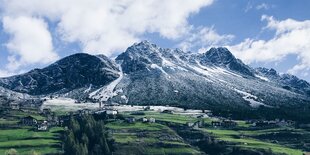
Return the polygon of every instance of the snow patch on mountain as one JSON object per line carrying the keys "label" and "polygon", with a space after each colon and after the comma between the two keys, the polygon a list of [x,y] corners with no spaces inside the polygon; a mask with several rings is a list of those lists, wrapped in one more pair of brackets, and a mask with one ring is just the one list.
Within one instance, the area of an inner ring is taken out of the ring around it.
{"label": "snow patch on mountain", "polygon": [[113,97],[117,95],[117,93],[118,92],[114,91],[115,87],[119,84],[123,77],[123,74],[122,69],[119,65],[120,72],[119,73],[119,77],[115,80],[110,83],[111,84],[106,85],[101,88],[100,88],[97,90],[89,94],[89,97],[97,100],[104,101],[108,101],[108,99]]}
{"label": "snow patch on mountain", "polygon": [[255,77],[256,77],[264,81],[270,82],[268,81],[271,81],[267,78],[259,75],[255,75]]}
{"label": "snow patch on mountain", "polygon": [[197,72],[203,75],[208,76],[212,76],[212,72],[211,74],[208,69],[204,68],[197,67],[195,66],[191,66],[191,68],[195,70]]}
{"label": "snow patch on mountain", "polygon": [[[169,61],[162,57],[161,57],[162,59],[162,65],[166,67],[175,67],[177,66],[173,63]],[[159,55],[161,56],[163,55]]]}
{"label": "snow patch on mountain", "polygon": [[85,93],[89,93],[90,92],[92,88],[92,84],[90,84],[89,88],[88,88],[83,92]]}
{"label": "snow patch on mountain", "polygon": [[167,71],[164,71],[164,69],[156,64],[152,64],[149,66],[153,69],[158,69],[163,73],[167,75],[169,75],[165,72]]}
{"label": "snow patch on mountain", "polygon": [[243,95],[243,99],[249,102],[250,102],[250,106],[254,108],[259,108],[257,107],[262,106],[271,107],[261,102],[257,101],[258,99],[258,97],[249,93],[236,89],[234,89],[236,92],[242,95]]}

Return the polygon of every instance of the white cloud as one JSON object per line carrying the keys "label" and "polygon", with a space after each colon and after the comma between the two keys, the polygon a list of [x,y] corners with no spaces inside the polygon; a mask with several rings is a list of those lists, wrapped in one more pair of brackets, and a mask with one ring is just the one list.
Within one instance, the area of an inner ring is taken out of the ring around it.
{"label": "white cloud", "polygon": [[18,69],[23,65],[34,64],[38,63],[39,64],[44,64],[52,62],[58,58],[57,54],[53,50],[52,39],[50,34],[47,29],[47,25],[42,19],[30,17],[21,16],[17,17],[12,17],[6,16],[2,19],[4,31],[10,35],[10,38],[6,46],[10,52],[8,59],[9,63],[7,67],[10,71],[14,71]]}
{"label": "white cloud", "polygon": [[194,13],[197,13],[201,8],[212,4],[213,0],[130,0],[54,0],[50,1],[34,0],[28,0],[21,3],[20,0],[3,0],[4,14],[11,17],[22,15],[44,17],[57,24],[57,29],[63,40],[69,42],[80,42],[84,51],[91,53],[102,53],[109,56],[116,51],[122,51],[131,44],[139,40],[144,33],[158,33],[163,37],[170,39],[177,39],[184,35],[190,29],[190,25],[187,21],[187,18]]}
{"label": "white cloud", "polygon": [[222,46],[231,42],[234,37],[234,35],[229,34],[225,35],[221,35],[217,33],[215,29],[212,27],[199,27],[201,28],[193,29],[189,36],[184,38],[186,39],[179,44],[179,45],[182,49],[186,51],[191,50],[198,50],[198,52],[204,52],[211,46]]}
{"label": "white cloud", "polygon": [[7,72],[9,71],[4,70],[0,70],[0,78],[3,77],[7,77],[12,75],[14,74]]}
{"label": "white cloud", "polygon": [[246,39],[242,42],[236,45],[230,47],[233,53],[244,61],[248,63],[257,62],[276,62],[281,60],[287,56],[291,54],[297,55],[300,61],[301,62],[288,71],[294,74],[301,71],[309,71],[310,67],[310,20],[301,21],[297,21],[292,19],[288,19],[280,21],[273,18],[273,17],[262,15],[262,21],[267,21],[267,26],[263,29],[275,30],[275,34],[274,37],[268,40],[262,40]]}
{"label": "white cloud", "polygon": [[248,1],[248,2],[245,8],[244,12],[246,12],[250,11],[253,7],[253,5],[251,1]]}
{"label": "white cloud", "polygon": [[251,10],[267,10],[277,7],[274,5],[268,4],[266,3],[254,4],[253,1],[248,1],[248,2],[245,8],[244,12],[247,12]]}
{"label": "white cloud", "polygon": [[257,11],[258,10],[263,10],[261,9],[267,10],[271,7],[269,5],[265,3],[262,3],[256,6]]}

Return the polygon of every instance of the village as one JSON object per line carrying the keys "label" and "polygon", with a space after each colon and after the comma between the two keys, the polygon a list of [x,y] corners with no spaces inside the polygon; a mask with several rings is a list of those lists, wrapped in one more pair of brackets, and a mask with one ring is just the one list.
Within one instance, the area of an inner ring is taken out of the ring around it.
{"label": "village", "polygon": [[[28,107],[17,103],[12,103],[5,105],[1,108],[0,121],[1,130],[8,130],[24,129],[28,132],[43,134],[52,134],[59,137],[60,131],[66,130],[66,125],[70,118],[78,118],[90,115],[96,117],[104,118],[107,127],[110,131],[110,137],[116,141],[115,145],[121,150],[132,143],[141,143],[145,137],[132,137],[132,135],[139,135],[140,131],[153,133],[154,128],[149,131],[150,127],[159,126],[164,129],[169,128],[176,131],[180,129],[192,132],[200,132],[205,133],[221,141],[222,140],[234,143],[241,140],[233,138],[240,134],[246,140],[255,138],[254,133],[258,131],[265,131],[261,134],[269,134],[269,131],[284,132],[287,130],[295,130],[298,126],[294,121],[277,119],[273,120],[234,120],[213,115],[212,111],[204,109],[202,110],[186,109],[168,106],[138,106],[132,105],[106,104],[102,103],[97,105],[97,107],[85,108],[78,108],[68,111],[58,111],[67,108],[49,105],[47,104],[37,109],[35,105],[41,103],[38,101],[28,101],[32,103]],[[286,145],[282,147],[282,143],[272,139],[266,140],[255,139],[255,141],[241,143],[247,147],[255,147],[256,143],[262,143],[268,145],[273,142],[277,142],[276,146],[273,146],[274,151],[279,152],[284,149],[286,151],[301,152],[301,150],[296,150]],[[61,139],[58,139],[54,152],[62,152],[62,144]],[[154,138],[164,133],[157,133],[157,136],[150,137],[156,142],[161,140]],[[190,146],[184,147],[194,152],[198,150]],[[169,137],[166,141],[170,141],[176,139]],[[234,135],[226,135],[227,132],[232,132]],[[14,146],[11,147],[17,149],[22,145]],[[0,154],[1,152],[1,134],[0,136]],[[128,134],[128,138],[121,137]],[[175,151],[174,145],[171,149]],[[176,141],[179,143],[185,141]],[[73,103],[76,104],[84,104],[82,103]],[[59,131],[56,134],[55,130]],[[244,132],[237,132],[240,130]],[[8,148],[6,146],[3,150]]]}
{"label": "village", "polygon": [[[198,119],[194,122],[186,122],[186,126],[194,128],[208,127],[219,128],[233,128],[238,126],[238,122],[227,118],[213,116],[211,111],[207,110],[195,110],[194,109],[195,113],[191,113],[184,110],[180,108],[165,106],[167,107],[159,106],[158,107],[152,106],[129,106],[131,107],[121,105],[114,103],[104,104],[106,103],[99,102],[99,106],[95,109],[78,109],[75,111],[71,111],[64,115],[58,115],[49,108],[39,108],[37,113],[46,119],[42,120],[38,120],[30,115],[37,109],[35,107],[42,104],[44,100],[25,100],[24,103],[12,102],[3,105],[3,110],[15,110],[25,112],[30,114],[20,119],[19,124],[25,126],[31,126],[36,127],[36,131],[46,131],[50,128],[56,126],[63,126],[64,122],[71,116],[79,117],[83,115],[89,115],[105,113],[109,118],[117,119],[119,114],[131,112],[129,115],[125,115],[125,120],[129,123],[133,123],[137,121],[144,122],[155,123],[157,118],[147,117],[142,117],[145,111],[150,111],[173,115],[176,111],[178,115],[189,115]],[[294,127],[296,122],[289,120],[284,120],[276,119],[274,120],[245,120],[246,124],[254,128],[265,128],[288,127]],[[212,122],[206,123],[204,122],[204,118],[208,118]],[[133,115],[140,116],[139,119],[130,115]],[[76,104],[81,104],[81,101],[75,101]],[[23,105],[28,105],[24,107]],[[172,109],[177,109],[175,111]]]}

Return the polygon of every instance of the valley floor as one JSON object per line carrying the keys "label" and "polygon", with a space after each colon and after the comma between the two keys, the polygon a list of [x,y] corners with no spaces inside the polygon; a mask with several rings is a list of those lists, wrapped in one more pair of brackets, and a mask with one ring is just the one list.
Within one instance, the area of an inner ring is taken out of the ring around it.
{"label": "valley floor", "polygon": [[[109,138],[114,140],[114,150],[113,154],[125,155],[134,154],[228,154],[232,154],[237,151],[242,152],[262,152],[266,154],[277,154],[300,155],[310,151],[310,130],[292,127],[255,128],[243,121],[234,120],[238,125],[232,128],[216,127],[212,127],[212,122],[220,120],[215,117],[197,117],[197,114],[167,113],[162,113],[158,111],[134,111],[123,111],[119,114],[106,120],[106,127],[108,131]],[[46,117],[34,111],[23,112],[19,110],[11,110],[4,112],[2,110],[0,121],[0,154],[4,154],[11,149],[15,149],[20,154],[29,154],[33,153],[44,154],[59,154],[63,153],[61,136],[65,127],[53,127],[46,131],[37,131],[34,127],[28,126],[23,126],[19,123],[22,118],[30,115],[38,120],[46,120]],[[151,122],[143,122],[143,118],[155,120]],[[199,126],[196,123],[203,120],[204,124]],[[64,115],[64,112],[58,112],[59,115]],[[129,118],[134,121],[128,121]]]}

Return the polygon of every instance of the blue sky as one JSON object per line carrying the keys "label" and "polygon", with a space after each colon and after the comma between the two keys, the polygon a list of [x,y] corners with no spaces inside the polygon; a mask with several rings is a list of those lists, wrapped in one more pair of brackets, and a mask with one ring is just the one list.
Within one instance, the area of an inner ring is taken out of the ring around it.
{"label": "blue sky", "polygon": [[310,82],[310,42],[310,11],[310,1],[306,0],[295,1],[291,0],[240,0],[236,1],[228,0],[152,0],[148,1],[138,0],[126,0],[117,2],[109,0],[75,0],[59,0],[49,1],[27,0],[22,4],[17,0],[0,0],[0,77],[24,72],[37,67],[41,68],[65,56],[79,52],[84,52],[92,54],[103,54],[113,57],[122,52],[129,46],[142,40],[148,40],[163,47],[176,48],[196,52],[203,52],[214,46],[224,46],[230,49],[234,55],[253,67],[261,66],[275,69],[282,73],[291,73]]}

